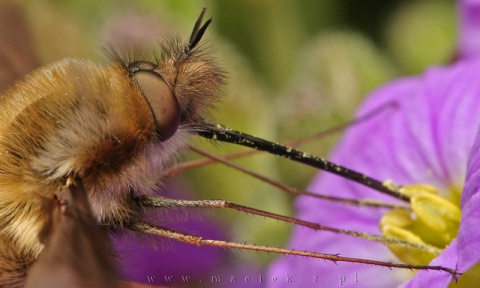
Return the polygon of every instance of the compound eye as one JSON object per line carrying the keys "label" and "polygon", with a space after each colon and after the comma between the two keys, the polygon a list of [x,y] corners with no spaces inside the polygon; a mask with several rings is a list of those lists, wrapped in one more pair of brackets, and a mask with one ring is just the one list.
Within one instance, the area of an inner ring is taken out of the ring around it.
{"label": "compound eye", "polygon": [[180,122],[181,113],[179,104],[170,86],[166,82],[161,75],[151,70],[146,70],[140,69],[133,73],[133,77],[150,107],[156,124],[158,135],[161,141],[165,141],[175,134],[179,126]]}

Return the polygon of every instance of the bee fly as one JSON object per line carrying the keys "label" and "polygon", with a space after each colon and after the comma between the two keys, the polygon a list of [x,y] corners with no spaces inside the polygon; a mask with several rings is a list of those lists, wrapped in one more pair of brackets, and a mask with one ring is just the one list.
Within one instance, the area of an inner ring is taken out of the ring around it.
{"label": "bee fly", "polygon": [[204,9],[195,25],[189,41],[185,44],[175,37],[162,43],[160,54],[148,57],[139,53],[125,54],[108,49],[112,64],[105,66],[88,61],[67,59],[36,70],[0,94],[0,230],[0,284],[16,288],[24,283],[27,271],[34,263],[44,247],[38,236],[50,221],[51,213],[44,208],[45,199],[60,199],[69,179],[76,179],[77,187],[84,187],[94,220],[106,229],[126,229],[145,234],[152,234],[193,244],[298,255],[334,261],[346,261],[401,268],[442,270],[453,274],[457,273],[444,267],[428,266],[416,266],[342,257],[336,255],[324,254],[206,239],[198,236],[178,232],[150,224],[142,220],[142,207],[160,208],[183,207],[226,208],[248,212],[318,229],[320,225],[261,211],[220,200],[188,201],[155,196],[162,174],[174,160],[178,151],[187,144],[187,135],[197,135],[218,141],[230,142],[262,150],[331,172],[404,200],[406,196],[398,192],[398,186],[389,185],[311,155],[208,122],[204,115],[218,100],[224,80],[224,73],[198,44],[212,19],[203,23]]}

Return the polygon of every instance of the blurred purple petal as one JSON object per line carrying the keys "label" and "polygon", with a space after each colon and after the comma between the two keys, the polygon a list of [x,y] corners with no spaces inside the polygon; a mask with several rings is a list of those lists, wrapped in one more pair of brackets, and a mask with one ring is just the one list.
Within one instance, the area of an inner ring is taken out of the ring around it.
{"label": "blurred purple petal", "polygon": [[[353,127],[348,131],[331,157],[334,162],[357,170],[381,180],[392,180],[397,183],[406,184],[428,183],[434,185],[442,195],[446,195],[454,188],[461,189],[464,184],[468,157],[480,122],[480,114],[477,110],[480,104],[480,60],[458,62],[450,67],[429,69],[423,76],[400,79],[374,92],[363,105],[358,114],[362,115],[389,101],[397,102],[398,108],[378,116],[364,124]],[[351,277],[355,274],[356,280],[370,287],[390,287],[398,285],[415,275],[409,272],[371,266],[346,263],[324,263],[323,261],[290,257],[284,257],[276,262],[269,271],[269,275],[282,275],[288,273],[299,279],[311,279],[316,275],[327,277]],[[384,211],[315,201],[301,196],[296,204],[298,218],[346,229],[380,234],[378,223]],[[289,247],[325,253],[339,253],[343,256],[389,261],[398,261],[383,245],[353,238],[296,227],[293,232]],[[463,214],[458,239],[459,270],[463,271],[480,260],[470,252],[480,250],[480,231],[471,227],[478,227],[480,208],[476,202],[479,181],[477,179],[478,155],[474,152],[471,157],[467,183],[462,200]],[[311,182],[309,190],[331,195],[354,198],[365,198],[392,201],[389,197],[333,175],[322,173]],[[454,242],[434,262],[446,267],[456,267],[457,246]],[[448,274],[429,271],[419,273],[415,280],[424,283],[434,281],[447,285],[451,278]],[[359,286],[358,282],[346,281],[342,286]],[[420,287],[417,282],[412,282],[412,287]]]}
{"label": "blurred purple petal", "polygon": [[460,0],[458,4],[459,9],[460,29],[459,41],[458,54],[460,58],[468,58],[480,55],[480,1],[474,0]]}
{"label": "blurred purple petal", "polygon": [[472,253],[472,251],[478,251],[480,247],[480,234],[478,231],[478,227],[480,227],[480,196],[478,192],[480,189],[480,138],[477,133],[477,139],[470,155],[467,177],[461,200],[462,214],[461,226],[460,226],[458,238],[458,254],[460,255],[459,260],[458,267],[460,271],[465,271],[480,261],[480,253]]}

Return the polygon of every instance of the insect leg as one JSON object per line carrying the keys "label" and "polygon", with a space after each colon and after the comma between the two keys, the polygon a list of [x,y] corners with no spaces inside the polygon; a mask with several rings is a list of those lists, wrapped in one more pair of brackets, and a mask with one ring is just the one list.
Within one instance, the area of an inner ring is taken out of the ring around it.
{"label": "insect leg", "polygon": [[312,222],[302,220],[245,206],[233,203],[223,200],[183,200],[154,196],[144,196],[136,198],[137,204],[143,207],[166,208],[185,208],[189,207],[200,208],[228,209],[278,220],[284,222],[306,227],[316,230],[325,231],[361,238],[370,241],[393,244],[434,254],[439,254],[441,250],[433,246],[410,242],[392,237],[388,237],[362,232],[345,230],[322,225]]}
{"label": "insect leg", "polygon": [[157,226],[141,221],[137,221],[129,224],[128,229],[139,233],[155,235],[163,237],[198,246],[211,246],[232,249],[236,249],[256,251],[276,253],[286,255],[292,255],[311,258],[316,258],[334,262],[343,262],[358,263],[379,266],[390,268],[408,269],[409,270],[418,269],[444,271],[452,275],[456,278],[460,275],[455,269],[451,269],[439,266],[430,266],[414,265],[386,262],[355,258],[344,257],[334,254],[327,254],[289,249],[241,243],[219,240],[204,239],[201,237],[196,235],[179,232],[169,229]]}

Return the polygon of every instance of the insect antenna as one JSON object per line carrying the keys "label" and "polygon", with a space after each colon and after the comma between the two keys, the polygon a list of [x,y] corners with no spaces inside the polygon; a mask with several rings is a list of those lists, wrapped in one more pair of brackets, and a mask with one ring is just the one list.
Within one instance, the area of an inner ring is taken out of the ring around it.
{"label": "insect antenna", "polygon": [[185,48],[185,54],[189,54],[191,49],[193,49],[199,42],[203,36],[204,33],[212,21],[212,18],[210,18],[201,26],[200,26],[202,22],[204,16],[206,12],[206,7],[204,7],[199,17],[196,22],[193,30],[188,43]]}
{"label": "insect antenna", "polygon": [[212,21],[212,18],[210,18],[202,25],[203,18],[206,12],[206,7],[204,7],[200,15],[195,24],[188,43],[185,46],[183,52],[179,57],[179,58],[176,63],[181,63],[184,58],[189,56],[190,55],[192,51],[200,41],[203,36],[204,33]]}

